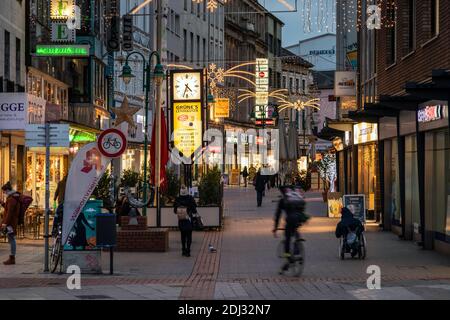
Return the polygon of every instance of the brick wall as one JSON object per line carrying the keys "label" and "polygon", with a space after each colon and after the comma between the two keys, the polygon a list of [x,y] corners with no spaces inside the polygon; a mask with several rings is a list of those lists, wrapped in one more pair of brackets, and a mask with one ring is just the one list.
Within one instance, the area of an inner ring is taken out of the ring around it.
{"label": "brick wall", "polygon": [[[389,45],[388,44],[389,29],[383,27],[378,31],[377,46],[377,72],[378,94],[395,94],[402,91],[406,81],[423,81],[431,77],[431,71],[434,69],[450,69],[450,0],[441,0],[439,14],[439,34],[434,40],[430,41],[433,37],[431,33],[431,25],[430,21],[431,13],[431,0],[416,0],[416,33],[415,48],[414,52],[406,56],[408,50],[404,49],[407,44],[408,20],[406,16],[407,12],[408,0],[398,0],[397,25],[396,33],[397,37],[396,54],[396,62],[390,66],[387,58]],[[383,8],[383,14],[386,14],[386,8]]]}
{"label": "brick wall", "polygon": [[129,216],[121,217],[121,227],[117,234],[117,242],[116,251],[137,252],[163,252],[168,251],[169,245],[169,231],[165,228],[147,228],[147,218],[142,216],[136,217],[139,223],[136,225],[128,225],[130,218]]}
{"label": "brick wall", "polygon": [[137,252],[163,252],[168,251],[169,247],[169,233],[168,229],[163,229],[160,228],[156,229],[149,229],[144,231],[136,230],[119,230],[117,233],[117,245],[115,249],[116,251]]}

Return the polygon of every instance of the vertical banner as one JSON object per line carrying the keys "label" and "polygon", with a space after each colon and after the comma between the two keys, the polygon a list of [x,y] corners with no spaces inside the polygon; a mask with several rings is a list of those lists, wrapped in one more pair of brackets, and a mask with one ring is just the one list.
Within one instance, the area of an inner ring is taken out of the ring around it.
{"label": "vertical banner", "polygon": [[122,19],[122,50],[128,52],[133,50],[133,16],[129,15],[124,15]]}
{"label": "vertical banner", "polygon": [[98,149],[97,142],[93,142],[86,145],[78,152],[71,165],[67,179],[64,203],[63,224],[62,243],[65,244],[71,231],[84,207],[105,171],[111,159],[102,155]]}

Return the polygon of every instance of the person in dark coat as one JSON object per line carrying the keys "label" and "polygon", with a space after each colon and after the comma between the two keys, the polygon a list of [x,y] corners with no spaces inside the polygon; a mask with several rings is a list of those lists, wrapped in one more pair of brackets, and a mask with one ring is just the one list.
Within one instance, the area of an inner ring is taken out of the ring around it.
{"label": "person in dark coat", "polygon": [[266,186],[266,181],[267,183],[266,177],[261,174],[261,169],[259,169],[256,175],[255,180],[255,189],[257,193],[257,206],[260,207],[261,207],[262,203],[263,194],[265,190]]}
{"label": "person in dark coat", "polygon": [[181,207],[187,209],[188,218],[181,220],[179,218],[178,224],[180,231],[181,235],[182,249],[182,255],[186,257],[190,257],[190,251],[192,240],[192,233],[193,229],[192,220],[193,214],[197,214],[197,206],[194,198],[190,195],[186,186],[182,185],[180,189],[180,195],[175,199],[174,206],[174,213],[177,214],[177,209]]}
{"label": "person in dark coat", "polygon": [[245,166],[241,174],[242,174],[244,180],[244,184],[246,188],[247,186],[247,179],[249,175],[247,168],[247,166]]}
{"label": "person in dark coat", "polygon": [[17,228],[19,217],[20,208],[20,204],[19,200],[20,194],[13,189],[11,183],[7,182],[2,188],[2,192],[6,195],[6,202],[2,201],[0,203],[5,209],[4,214],[1,225],[1,229],[7,234],[9,245],[10,243],[10,254],[9,259],[3,262],[6,265],[11,265],[15,264],[16,246],[16,242],[15,235]]}
{"label": "person in dark coat", "polygon": [[339,238],[343,236],[346,236],[349,230],[353,232],[357,232],[358,237],[364,230],[364,227],[360,220],[355,218],[354,217],[352,213],[348,208],[344,207],[341,211],[341,220],[338,224],[336,228],[335,234],[337,238]]}

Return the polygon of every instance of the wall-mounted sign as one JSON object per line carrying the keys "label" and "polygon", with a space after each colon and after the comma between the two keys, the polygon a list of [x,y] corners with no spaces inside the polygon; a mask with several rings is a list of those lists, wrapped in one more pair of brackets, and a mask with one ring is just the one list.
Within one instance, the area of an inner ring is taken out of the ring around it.
{"label": "wall-mounted sign", "polygon": [[310,50],[309,55],[335,55],[336,53],[335,49],[331,49],[327,50]]}
{"label": "wall-mounted sign", "polygon": [[340,71],[336,71],[335,74],[335,96],[339,97],[344,96],[355,96],[356,94],[356,72],[351,72],[346,71],[342,72]]}
{"label": "wall-mounted sign", "polygon": [[74,17],[75,13],[74,10],[75,6],[75,0],[51,0],[50,7],[50,19],[55,20],[66,20],[66,21],[70,18]]}
{"label": "wall-mounted sign", "polygon": [[230,99],[228,98],[217,98],[215,103],[214,106],[214,118],[225,118],[229,117],[229,107]]}
{"label": "wall-mounted sign", "polygon": [[269,65],[268,59],[261,58],[256,59],[255,76],[255,85],[256,83],[255,91],[256,95],[255,108],[255,119],[263,119],[267,118],[268,111],[267,108],[269,101]]}
{"label": "wall-mounted sign", "polygon": [[26,125],[29,123],[45,123],[45,114],[46,100],[27,93],[0,93],[0,130],[25,130]]}
{"label": "wall-mounted sign", "polygon": [[358,123],[353,126],[354,144],[360,144],[368,142],[377,141],[378,139],[378,125],[373,123],[366,123],[362,122],[364,123]]}
{"label": "wall-mounted sign", "polygon": [[56,56],[63,57],[61,56],[74,57],[89,57],[89,52],[90,46],[88,45],[41,45],[37,44],[36,47],[36,56]]}
{"label": "wall-mounted sign", "polygon": [[133,49],[133,17],[130,15],[124,15],[122,19],[122,50],[125,51],[132,51]]}
{"label": "wall-mounted sign", "polygon": [[446,105],[441,104],[437,104],[435,105],[428,105],[423,108],[418,110],[417,114],[418,122],[423,123],[439,120],[443,118],[443,113],[445,106]]}
{"label": "wall-mounted sign", "polygon": [[76,30],[74,29],[69,29],[66,22],[52,22],[51,25],[51,38],[52,42],[74,42],[75,40],[76,34]]}
{"label": "wall-mounted sign", "polygon": [[173,105],[173,119],[174,141],[175,147],[186,157],[190,157],[198,148],[202,146],[202,106],[201,102],[175,102]]}

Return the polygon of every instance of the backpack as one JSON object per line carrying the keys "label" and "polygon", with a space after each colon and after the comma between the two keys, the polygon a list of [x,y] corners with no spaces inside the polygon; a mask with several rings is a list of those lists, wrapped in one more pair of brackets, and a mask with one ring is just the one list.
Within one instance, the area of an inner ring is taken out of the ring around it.
{"label": "backpack", "polygon": [[176,211],[177,216],[179,221],[184,220],[189,220],[189,216],[186,207],[178,207]]}
{"label": "backpack", "polygon": [[33,202],[33,198],[29,196],[23,194],[17,193],[14,197],[18,202],[20,206],[19,213],[18,221],[18,225],[24,225],[25,221],[25,215],[28,208],[31,204]]}
{"label": "backpack", "polygon": [[284,205],[287,211],[294,212],[298,215],[299,222],[302,223],[306,222],[309,218],[304,212],[305,204],[305,202],[299,188],[291,189],[292,188],[287,188],[284,192]]}

